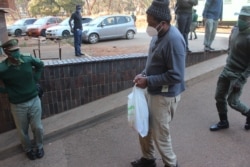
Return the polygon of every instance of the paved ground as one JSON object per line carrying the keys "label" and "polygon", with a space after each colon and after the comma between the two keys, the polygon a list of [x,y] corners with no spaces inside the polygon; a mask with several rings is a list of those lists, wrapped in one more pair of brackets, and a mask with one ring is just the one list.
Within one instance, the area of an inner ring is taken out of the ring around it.
{"label": "paved ground", "polygon": [[[82,51],[88,56],[94,57],[97,56],[110,56],[126,54],[135,53],[147,53],[150,40],[150,38],[145,32],[145,30],[141,30],[136,34],[135,39],[131,40],[122,39],[118,40],[111,40],[103,42],[100,42],[96,44],[82,44]],[[59,46],[61,49],[61,59],[69,59],[76,58],[74,55],[74,47],[68,43],[64,41],[60,42],[60,44],[49,40],[45,41],[42,40],[40,43],[40,58],[45,59],[59,59]],[[19,44],[21,47],[21,52],[29,53],[33,54],[33,50],[38,48],[38,40],[34,38],[29,38],[28,40],[24,40],[24,37],[19,37]],[[217,34],[216,38],[212,46],[217,50],[223,49],[227,49],[228,43],[228,38],[229,34]],[[193,40],[189,40],[189,48],[194,52],[198,52],[203,51],[203,33],[197,33],[199,39]],[[39,57],[38,50],[36,50],[37,57]],[[71,40],[66,40],[69,41]],[[1,60],[1,55],[0,58]]]}

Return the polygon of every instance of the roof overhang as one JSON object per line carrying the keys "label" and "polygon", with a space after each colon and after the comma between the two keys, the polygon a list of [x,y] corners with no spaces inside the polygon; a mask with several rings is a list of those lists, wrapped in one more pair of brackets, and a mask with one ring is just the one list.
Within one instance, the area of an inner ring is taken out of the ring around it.
{"label": "roof overhang", "polygon": [[10,8],[1,8],[0,6],[0,12],[9,13],[16,12],[16,11]]}

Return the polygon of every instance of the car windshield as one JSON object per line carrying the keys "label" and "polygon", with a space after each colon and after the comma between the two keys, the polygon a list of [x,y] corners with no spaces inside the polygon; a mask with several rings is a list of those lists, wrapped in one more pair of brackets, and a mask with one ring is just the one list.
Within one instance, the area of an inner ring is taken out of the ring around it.
{"label": "car windshield", "polygon": [[24,25],[22,24],[26,21],[23,19],[19,20],[16,21],[16,23],[15,21],[13,25]]}
{"label": "car windshield", "polygon": [[104,18],[103,17],[100,17],[96,18],[87,24],[87,26],[94,26],[100,23]]}
{"label": "car windshield", "polygon": [[32,24],[37,25],[42,25],[46,23],[48,19],[46,18],[41,18],[37,20]]}
{"label": "car windshield", "polygon": [[68,18],[64,20],[60,23],[58,24],[61,26],[68,26],[69,24],[69,18]]}

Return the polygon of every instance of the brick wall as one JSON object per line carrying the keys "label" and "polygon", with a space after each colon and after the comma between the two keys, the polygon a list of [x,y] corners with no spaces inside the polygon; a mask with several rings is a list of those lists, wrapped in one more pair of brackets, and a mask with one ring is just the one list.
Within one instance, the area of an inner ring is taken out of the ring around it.
{"label": "brick wall", "polygon": [[[40,82],[45,91],[44,96],[42,99],[43,113],[43,118],[45,118],[68,110],[73,108],[90,102],[120,91],[133,87],[133,81],[134,76],[142,71],[145,65],[147,56],[146,54],[130,54],[132,55],[108,56],[104,57],[82,58],[62,60],[53,60],[45,62],[45,68]],[[6,95],[0,95],[0,133],[15,128],[9,109],[9,104]],[[224,54],[224,52],[219,51],[217,52],[207,53],[199,52],[188,55],[186,61],[187,66],[189,66],[208,59]]]}

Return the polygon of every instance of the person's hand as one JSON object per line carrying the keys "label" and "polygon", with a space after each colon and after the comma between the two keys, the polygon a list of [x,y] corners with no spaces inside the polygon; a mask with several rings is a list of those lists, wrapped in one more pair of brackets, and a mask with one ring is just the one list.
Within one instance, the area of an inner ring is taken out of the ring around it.
{"label": "person's hand", "polygon": [[232,85],[233,90],[234,92],[238,92],[240,89],[240,85],[238,80],[235,80],[233,84]]}
{"label": "person's hand", "polygon": [[147,87],[147,77],[142,75],[143,74],[138,74],[134,79],[133,81],[137,87],[143,88],[143,89]]}
{"label": "person's hand", "polygon": [[236,80],[232,81],[233,83],[232,84],[232,88],[234,92],[236,92],[240,91],[242,87],[242,83],[240,79],[234,79]]}
{"label": "person's hand", "polygon": [[71,32],[74,33],[73,29],[71,27]]}

